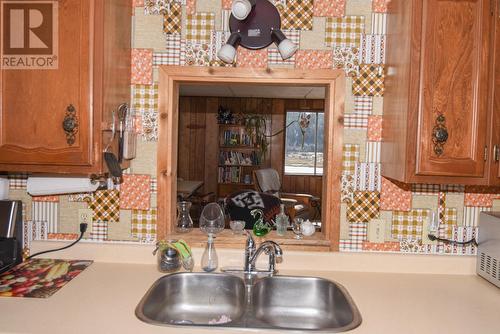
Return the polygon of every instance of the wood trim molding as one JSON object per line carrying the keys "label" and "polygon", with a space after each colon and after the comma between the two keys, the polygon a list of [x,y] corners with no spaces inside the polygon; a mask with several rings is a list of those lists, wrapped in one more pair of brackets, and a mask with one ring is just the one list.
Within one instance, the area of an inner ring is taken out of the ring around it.
{"label": "wood trim molding", "polygon": [[[176,235],[174,226],[176,211],[177,150],[179,85],[183,83],[210,84],[235,84],[239,83],[250,84],[297,85],[325,86],[326,90],[325,107],[325,140],[327,149],[325,153],[322,205],[324,230],[311,240],[305,240],[301,243],[284,239],[277,241],[287,248],[307,250],[327,250],[338,251],[340,230],[340,183],[342,164],[343,121],[345,88],[345,76],[341,70],[308,70],[217,68],[166,66],[159,66],[159,102],[157,168],[158,192],[158,238],[182,238],[189,243],[200,244],[200,235],[194,231],[188,234]],[[233,247],[244,244],[237,236],[232,236],[226,233],[218,239],[218,247]]]}

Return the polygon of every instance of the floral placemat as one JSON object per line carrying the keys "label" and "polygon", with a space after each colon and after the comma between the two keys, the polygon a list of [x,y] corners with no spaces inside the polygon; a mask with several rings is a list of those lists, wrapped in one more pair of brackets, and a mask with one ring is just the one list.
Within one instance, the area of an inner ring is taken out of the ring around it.
{"label": "floral placemat", "polygon": [[0,275],[0,297],[18,297],[47,298],[51,296],[89,266],[94,261],[86,260],[70,260],[48,259],[33,259],[22,263]]}

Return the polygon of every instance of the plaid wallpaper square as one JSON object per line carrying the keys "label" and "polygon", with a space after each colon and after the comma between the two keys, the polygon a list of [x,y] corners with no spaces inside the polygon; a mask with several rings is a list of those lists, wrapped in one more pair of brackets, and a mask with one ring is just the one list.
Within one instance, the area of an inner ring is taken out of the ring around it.
{"label": "plaid wallpaper square", "polygon": [[108,224],[106,221],[94,220],[93,219],[92,225],[92,229],[90,235],[90,239],[94,241],[103,241],[107,240],[108,234]]}
{"label": "plaid wallpaper square", "polygon": [[392,225],[391,232],[393,238],[401,240],[405,239],[414,240],[421,240],[422,236],[423,224],[424,220],[429,218],[429,210],[425,209],[414,209],[410,211],[394,211],[392,217]]}
{"label": "plaid wallpaper square", "polygon": [[165,35],[166,39],[166,46],[165,50],[161,51],[155,51],[153,54],[153,66],[166,65],[180,65],[181,41],[181,35]]}
{"label": "plaid wallpaper square", "polygon": [[458,225],[457,224],[457,209],[455,208],[449,208],[445,207],[443,211],[444,218],[443,220],[444,226],[444,230],[443,228],[444,235],[440,236],[449,239],[452,237],[453,228]]}
{"label": "plaid wallpaper square", "polygon": [[163,30],[165,34],[181,34],[181,30],[182,22],[181,24],[182,14],[182,9],[180,3],[172,3],[170,6],[170,10],[164,15]]}
{"label": "plaid wallpaper square", "polygon": [[133,85],[133,108],[138,112],[142,112],[149,111],[149,112],[158,110],[158,84],[151,85]]}
{"label": "plaid wallpaper square", "polygon": [[352,90],[352,94],[356,96],[383,96],[385,89],[385,74],[384,65],[368,65],[364,64],[360,65],[359,76],[355,77],[353,81]]}
{"label": "plaid wallpaper square", "polygon": [[192,41],[210,43],[211,32],[215,29],[215,14],[207,12],[198,12],[194,14],[188,14],[186,22],[186,37],[185,37],[187,41]]}
{"label": "plaid wallpaper square", "polygon": [[9,189],[26,189],[28,175],[26,174],[10,174],[9,176],[8,174],[9,185]]}
{"label": "plaid wallpaper square", "polygon": [[119,206],[120,198],[118,190],[101,190],[95,192],[93,200],[89,204],[89,208],[93,210],[93,220],[98,221],[115,222],[119,222]]}
{"label": "plaid wallpaper square", "polygon": [[349,234],[350,240],[357,242],[362,241],[366,241],[367,239],[367,223],[365,222],[353,222],[349,223]]}
{"label": "plaid wallpaper square", "polygon": [[364,115],[354,114],[345,114],[344,117],[344,128],[359,129],[366,129],[368,125],[368,116]]}
{"label": "plaid wallpaper square", "polygon": [[381,193],[377,192],[358,191],[354,193],[354,199],[352,203],[348,205],[347,210],[347,220],[350,222],[368,222],[372,219],[379,217],[380,207],[380,194]]}
{"label": "plaid wallpaper square", "polygon": [[360,150],[359,145],[355,144],[344,144],[343,146],[342,167],[343,173],[347,173],[354,174],[355,172],[356,163],[359,161],[360,154]]}
{"label": "plaid wallpaper square", "polygon": [[277,8],[281,15],[282,23],[282,29],[305,30],[313,30],[313,0],[286,0],[286,7],[280,4],[276,5]]}
{"label": "plaid wallpaper square", "polygon": [[371,96],[354,96],[354,113],[362,115],[371,115],[373,111],[373,97]]}
{"label": "plaid wallpaper square", "polygon": [[361,42],[361,38],[365,31],[365,16],[346,16],[339,18],[326,18],[325,42],[326,46],[331,47],[337,46],[344,47],[359,47]]}
{"label": "plaid wallpaper square", "polygon": [[412,190],[413,194],[418,195],[438,195],[438,194],[440,190],[440,186],[437,184],[412,184]]}
{"label": "plaid wallpaper square", "polygon": [[152,242],[156,240],[157,230],[157,208],[153,208],[149,210],[132,210],[132,214],[131,233],[132,236],[141,240]]}

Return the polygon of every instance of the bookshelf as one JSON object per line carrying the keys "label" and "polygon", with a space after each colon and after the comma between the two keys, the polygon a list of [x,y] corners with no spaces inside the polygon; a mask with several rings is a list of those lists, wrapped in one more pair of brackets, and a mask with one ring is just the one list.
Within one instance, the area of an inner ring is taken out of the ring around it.
{"label": "bookshelf", "polygon": [[255,189],[253,177],[253,170],[261,168],[262,164],[259,154],[259,149],[252,140],[251,136],[248,134],[244,125],[225,124],[219,124],[219,140],[217,180],[218,186],[218,197],[224,197],[239,190],[248,189]]}

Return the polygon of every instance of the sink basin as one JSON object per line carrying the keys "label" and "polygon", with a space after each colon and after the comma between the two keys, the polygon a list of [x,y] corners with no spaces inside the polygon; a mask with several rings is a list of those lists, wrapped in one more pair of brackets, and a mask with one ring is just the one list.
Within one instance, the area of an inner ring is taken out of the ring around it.
{"label": "sink basin", "polygon": [[162,277],[154,283],[141,301],[136,310],[138,318],[148,323],[163,324],[192,325],[208,325],[210,320],[219,319],[221,315],[225,315],[234,321],[240,318],[245,309],[245,284],[240,278],[223,274],[193,273],[178,273]]}
{"label": "sink basin", "polygon": [[[178,273],[165,276],[156,281],[139,303],[136,309],[136,314],[139,319],[147,323],[166,326],[193,326],[293,330],[324,332],[343,332],[359,326],[361,322],[361,317],[353,301],[345,288],[335,282],[320,278],[310,277],[278,276],[261,278],[253,276],[237,276],[229,274],[201,273]],[[223,319],[218,323],[212,322]]]}
{"label": "sink basin", "polygon": [[321,278],[305,277],[278,276],[265,278],[257,282],[253,289],[253,300],[256,318],[274,327],[286,329],[317,330],[331,330],[344,331],[359,326],[361,318],[351,298],[343,287],[333,282]]}

